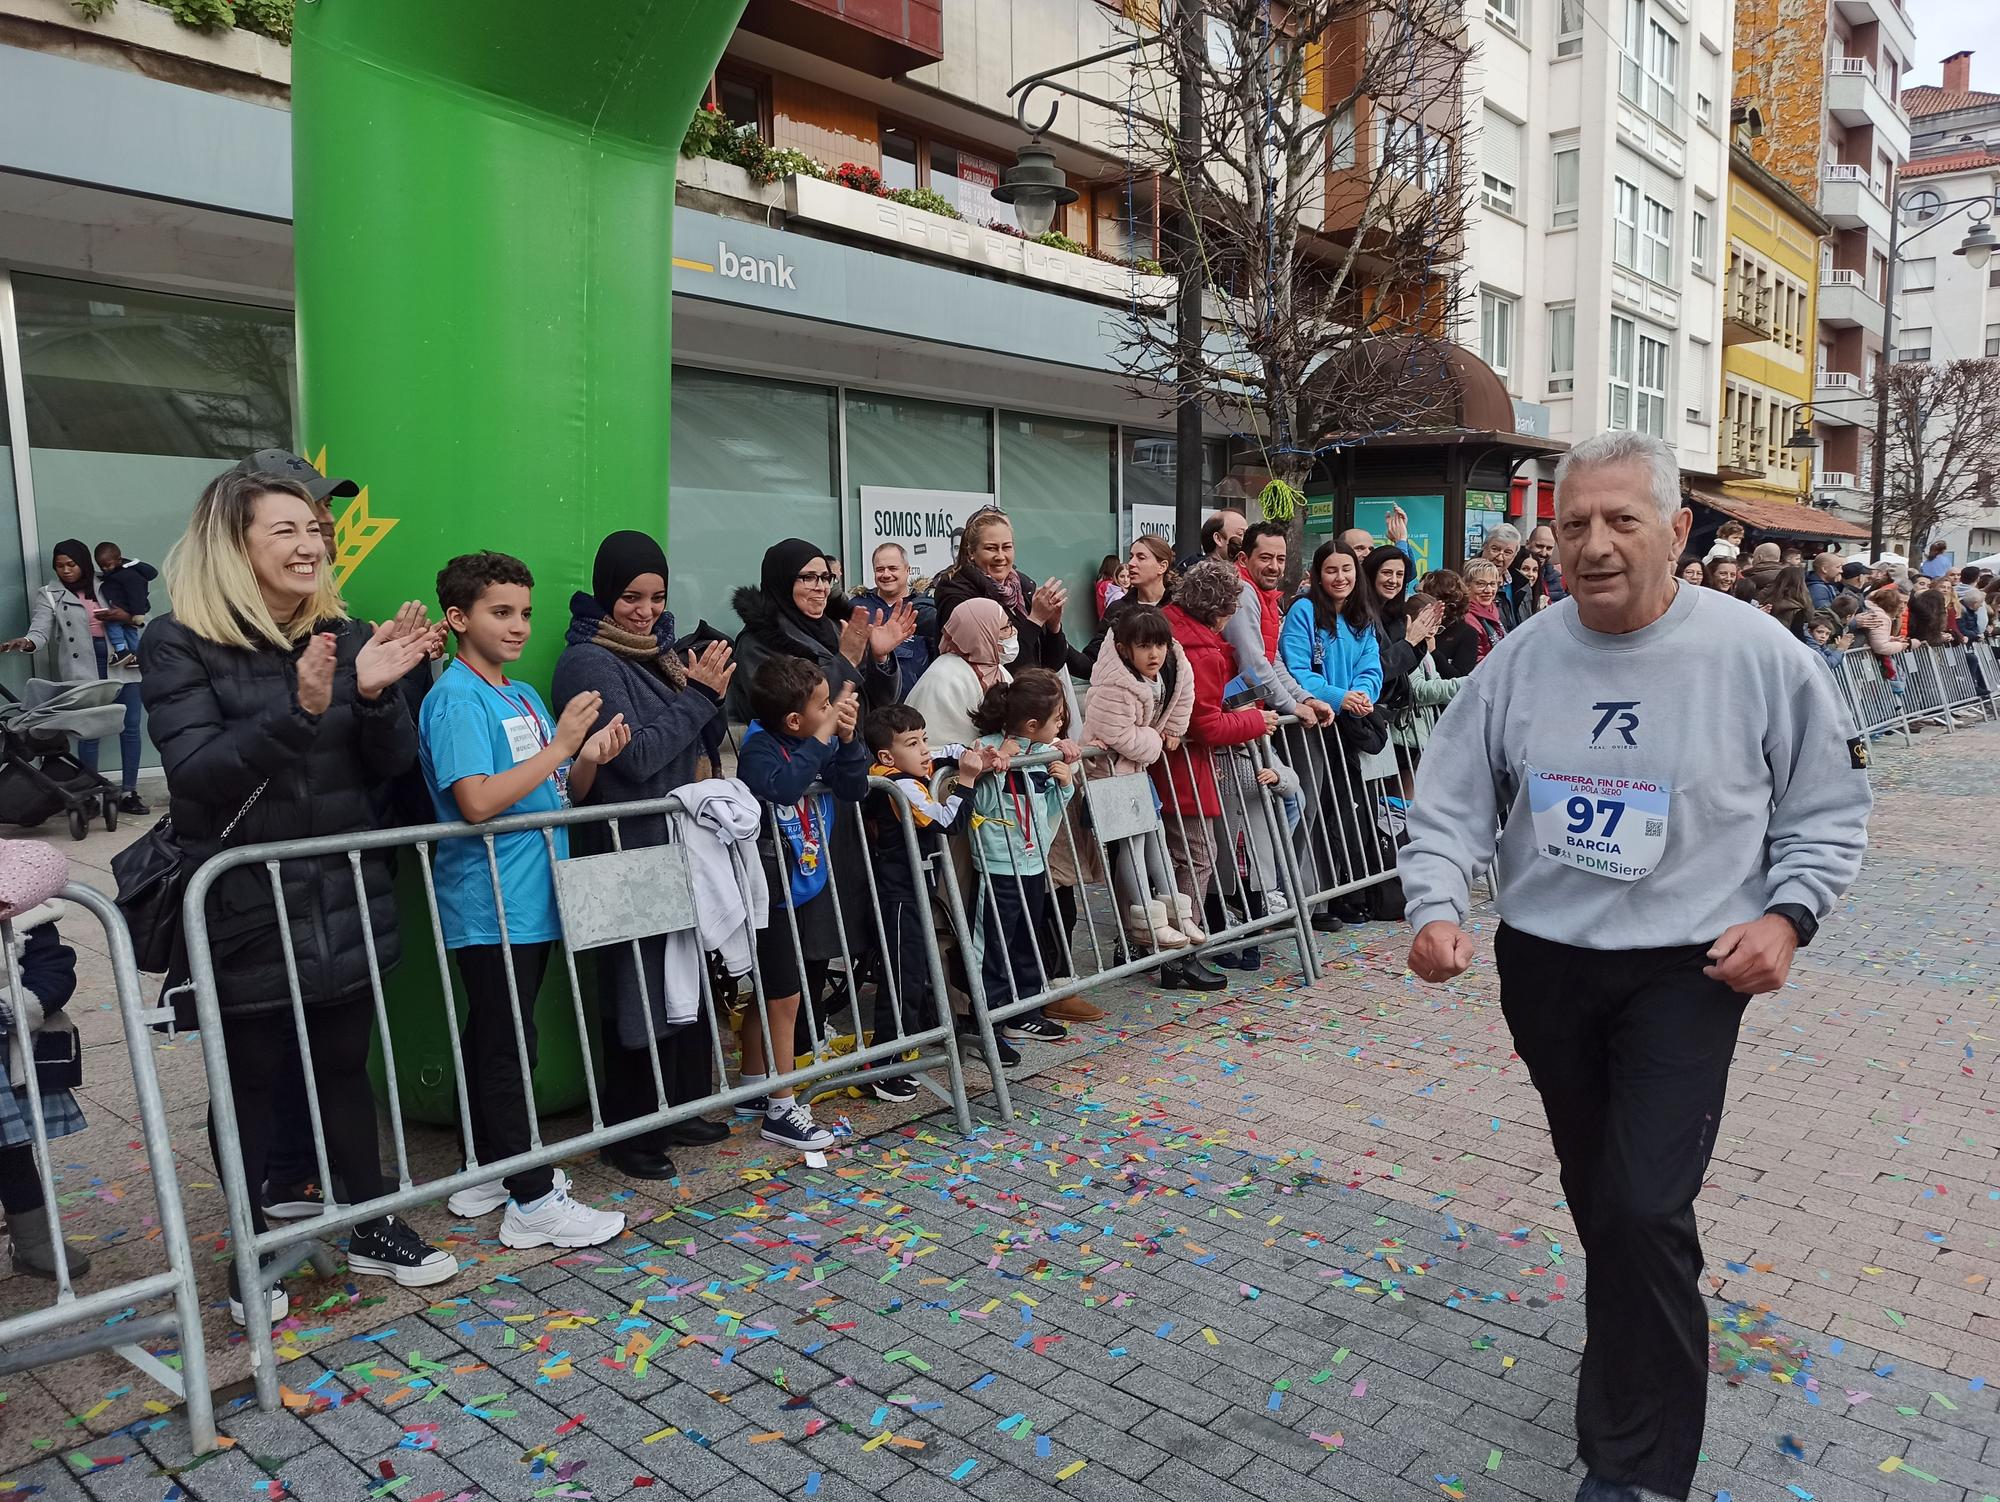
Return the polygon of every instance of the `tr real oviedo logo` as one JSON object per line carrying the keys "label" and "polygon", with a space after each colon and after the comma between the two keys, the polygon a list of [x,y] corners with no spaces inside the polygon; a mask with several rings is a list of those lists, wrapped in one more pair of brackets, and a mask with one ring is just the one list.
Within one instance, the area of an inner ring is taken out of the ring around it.
{"label": "tr real oviedo logo", "polygon": [[[1635,733],[1639,724],[1637,712],[1641,701],[1602,701],[1591,706],[1599,715],[1591,739],[1591,746],[1636,747]],[[1606,740],[1607,734],[1615,739]]]}

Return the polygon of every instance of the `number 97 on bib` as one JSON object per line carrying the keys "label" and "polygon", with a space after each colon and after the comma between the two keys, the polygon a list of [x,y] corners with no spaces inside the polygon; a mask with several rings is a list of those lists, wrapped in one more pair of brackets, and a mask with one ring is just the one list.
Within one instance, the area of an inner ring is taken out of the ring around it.
{"label": "number 97 on bib", "polygon": [[1529,800],[1538,854],[1587,873],[1621,881],[1635,881],[1653,872],[1666,844],[1671,795],[1667,786],[1647,779],[1617,778],[1529,769],[1528,778]]}

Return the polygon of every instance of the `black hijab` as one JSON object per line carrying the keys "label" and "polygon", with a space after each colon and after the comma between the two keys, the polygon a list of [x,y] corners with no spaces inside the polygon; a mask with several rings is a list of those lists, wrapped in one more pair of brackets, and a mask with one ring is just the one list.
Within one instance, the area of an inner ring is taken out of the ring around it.
{"label": "black hijab", "polygon": [[592,593],[598,605],[608,612],[635,578],[650,573],[657,573],[665,585],[668,569],[665,551],[654,538],[644,532],[625,530],[609,534],[600,545],[593,566]]}
{"label": "black hijab", "polygon": [[73,591],[82,597],[94,600],[96,576],[92,552],[82,541],[77,539],[66,539],[56,544],[51,551],[51,568],[56,557],[68,557],[77,563],[81,570],[81,576]]}
{"label": "black hijab", "polygon": [[[1361,561],[1361,569],[1369,599],[1374,608],[1384,636],[1393,641],[1401,639],[1407,617],[1411,564],[1400,548],[1386,544],[1373,548]],[[1392,599],[1384,599],[1376,589],[1377,574],[1391,561],[1403,562],[1405,569],[1405,590]]]}
{"label": "black hijab", "polygon": [[791,537],[768,548],[762,562],[759,587],[780,617],[808,638],[831,650],[837,650],[840,638],[840,624],[834,609],[835,595],[830,589],[828,610],[817,619],[807,616],[794,602],[793,589],[799,575],[809,564],[826,563],[827,555],[817,545]]}

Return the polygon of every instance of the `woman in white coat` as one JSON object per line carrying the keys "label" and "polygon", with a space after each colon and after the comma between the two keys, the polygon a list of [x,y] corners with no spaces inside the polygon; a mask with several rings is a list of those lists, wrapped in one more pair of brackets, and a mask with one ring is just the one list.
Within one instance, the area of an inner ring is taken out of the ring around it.
{"label": "woman in white coat", "polygon": [[[30,624],[26,635],[0,644],[0,652],[51,652],[55,677],[66,683],[112,680],[123,684],[118,696],[126,711],[119,739],[121,767],[120,811],[141,816],[150,811],[136,791],[141,746],[141,708],[136,669],[111,668],[104,622],[131,622],[128,614],[98,600],[92,554],[83,542],[72,539],[55,544],[51,560],[54,579],[33,594]],[[98,766],[98,741],[90,740],[79,744],[79,760],[93,772]]]}
{"label": "woman in white coat", "polygon": [[974,598],[964,601],[941,628],[940,653],[905,696],[905,702],[924,717],[928,740],[934,749],[953,744],[972,745],[981,735],[971,720],[989,688],[1012,680],[1007,665],[1013,661],[1018,649],[1017,631],[1003,607],[993,600]]}

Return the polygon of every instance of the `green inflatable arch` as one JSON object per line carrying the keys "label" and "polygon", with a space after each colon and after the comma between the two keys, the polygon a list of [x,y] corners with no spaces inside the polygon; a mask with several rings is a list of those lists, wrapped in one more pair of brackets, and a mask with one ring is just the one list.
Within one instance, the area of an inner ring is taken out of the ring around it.
{"label": "green inflatable arch", "polygon": [[[538,576],[539,624],[520,674],[545,688],[567,621],[568,594],[587,580],[597,540],[623,526],[667,535],[672,222],[678,145],[745,0],[605,0],[578,6],[536,0],[309,0],[299,7],[293,52],[294,197],[303,433],[330,469],[368,485],[340,518],[337,570],[356,613],[378,617],[407,597],[434,603],[435,572],[449,555],[488,547],[520,555]],[[421,890],[406,874],[407,959],[391,986],[399,1080],[406,1111],[420,1119],[454,1123],[453,1078]],[[583,1099],[578,1042],[561,982],[544,992],[538,1096],[545,1111],[574,1106]]]}

